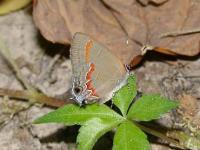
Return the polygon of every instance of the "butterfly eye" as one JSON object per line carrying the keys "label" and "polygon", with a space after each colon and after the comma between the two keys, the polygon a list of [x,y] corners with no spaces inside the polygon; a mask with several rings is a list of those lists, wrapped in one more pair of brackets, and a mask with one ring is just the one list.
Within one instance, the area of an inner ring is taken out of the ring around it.
{"label": "butterfly eye", "polygon": [[81,91],[82,93],[82,88],[80,87],[76,87],[73,89],[75,94],[80,94]]}
{"label": "butterfly eye", "polygon": [[89,103],[88,102],[87,100],[83,100],[82,104],[83,106]]}

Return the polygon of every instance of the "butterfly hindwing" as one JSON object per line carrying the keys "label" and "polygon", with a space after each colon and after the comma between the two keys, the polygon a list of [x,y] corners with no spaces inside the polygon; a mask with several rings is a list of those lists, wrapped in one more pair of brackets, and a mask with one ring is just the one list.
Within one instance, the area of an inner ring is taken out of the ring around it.
{"label": "butterfly hindwing", "polygon": [[74,82],[79,82],[81,86],[86,86],[87,90],[91,91],[91,95],[88,99],[92,101],[93,101],[93,98],[99,100],[99,102],[104,102],[108,100],[112,97],[113,92],[123,83],[126,78],[126,70],[124,66],[119,59],[113,54],[105,47],[97,42],[93,40],[88,36],[82,33],[75,33],[71,47],[70,55],[71,53],[71,58]]}

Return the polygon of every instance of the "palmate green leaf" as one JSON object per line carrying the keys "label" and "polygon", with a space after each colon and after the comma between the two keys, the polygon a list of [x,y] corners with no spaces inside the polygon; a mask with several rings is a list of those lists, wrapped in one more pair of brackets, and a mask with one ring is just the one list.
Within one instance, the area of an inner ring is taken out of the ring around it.
{"label": "palmate green leaf", "polygon": [[117,91],[112,99],[113,99],[113,103],[119,108],[123,115],[124,116],[126,116],[128,108],[131,103],[133,99],[136,95],[137,93],[136,84],[136,80],[134,75],[133,74],[128,77],[127,84],[124,86],[118,91]]}
{"label": "palmate green leaf", "polygon": [[76,124],[81,125],[85,122],[92,118],[99,118],[106,121],[119,121],[119,122],[124,120],[124,118],[105,105],[103,104],[96,104],[88,105],[84,107],[81,107],[77,105],[73,104],[69,104],[69,105],[64,106],[37,119],[34,123],[64,123],[68,125],[72,125]]}
{"label": "palmate green leaf", "polygon": [[80,128],[79,133],[77,139],[78,146],[78,150],[91,150],[94,145],[99,138],[104,134],[118,125],[119,122],[112,121],[108,122],[102,121],[102,120],[98,118],[94,118],[90,120],[89,120]]}
{"label": "palmate green leaf", "polygon": [[132,119],[138,121],[149,121],[154,119],[158,119],[161,115],[171,110],[172,109],[176,108],[178,105],[178,103],[174,101],[169,100],[160,96],[160,95],[155,94],[153,95],[144,95],[135,102],[131,107],[127,115],[129,119]]}
{"label": "palmate green leaf", "polygon": [[131,122],[127,121],[125,121],[118,127],[114,137],[113,150],[149,150],[150,148],[149,141],[148,143],[147,137],[140,129]]}

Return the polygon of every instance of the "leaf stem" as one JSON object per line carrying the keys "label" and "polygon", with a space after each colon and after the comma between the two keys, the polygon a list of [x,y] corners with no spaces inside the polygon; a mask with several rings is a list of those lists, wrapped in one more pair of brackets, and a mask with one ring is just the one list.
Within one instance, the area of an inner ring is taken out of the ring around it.
{"label": "leaf stem", "polygon": [[168,142],[173,144],[175,146],[182,149],[186,149],[184,147],[179,144],[179,142],[173,139],[168,137],[160,132],[157,131],[150,128],[144,126],[134,121],[133,121],[135,125],[136,125],[141,129],[146,132],[157,137],[159,137],[159,138],[164,140]]}

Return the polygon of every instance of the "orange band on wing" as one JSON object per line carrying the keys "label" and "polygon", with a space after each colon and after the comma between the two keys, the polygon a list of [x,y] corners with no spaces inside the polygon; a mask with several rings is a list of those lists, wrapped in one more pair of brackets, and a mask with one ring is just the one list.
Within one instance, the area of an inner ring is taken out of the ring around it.
{"label": "orange band on wing", "polygon": [[85,59],[86,63],[89,63],[90,61],[90,49],[92,48],[93,44],[92,40],[90,40],[86,43],[85,50]]}
{"label": "orange band on wing", "polygon": [[86,82],[87,89],[92,91],[92,95],[95,96],[97,96],[98,98],[98,96],[95,89],[92,84],[92,76],[91,76],[95,69],[95,65],[92,63],[90,66],[89,70],[86,75],[87,84]]}

